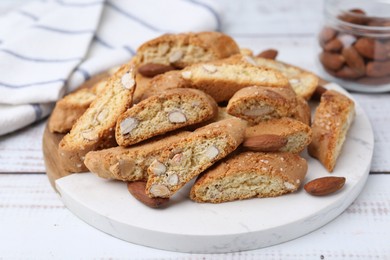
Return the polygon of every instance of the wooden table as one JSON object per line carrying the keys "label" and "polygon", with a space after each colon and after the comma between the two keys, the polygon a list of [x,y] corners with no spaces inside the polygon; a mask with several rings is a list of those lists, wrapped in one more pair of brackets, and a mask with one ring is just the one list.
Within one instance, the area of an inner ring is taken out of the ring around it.
{"label": "wooden table", "polygon": [[[375,147],[371,170],[366,187],[358,198],[343,214],[327,225],[305,236],[283,244],[257,250],[238,253],[218,255],[194,255],[157,250],[128,243],[112,237],[84,223],[65,208],[59,197],[51,187],[45,173],[41,147],[41,138],[46,121],[42,121],[22,130],[0,138],[0,258],[35,258],[39,259],[54,258],[72,259],[79,258],[121,258],[218,259],[231,259],[235,258],[258,259],[390,259],[390,175],[386,174],[390,172],[390,93],[382,94],[366,94],[352,93],[353,97],[359,102],[366,112],[373,126],[375,138]],[[265,0],[237,1],[231,0],[227,1],[219,0],[226,9],[223,25],[223,31],[233,36],[242,47],[249,48],[257,52],[267,48],[276,48],[280,52],[278,59],[298,65],[315,72],[319,71],[315,64],[316,34],[320,26],[322,14],[322,1],[302,0],[296,1],[282,0],[270,2]],[[0,13],[23,1],[2,1],[0,5]]]}

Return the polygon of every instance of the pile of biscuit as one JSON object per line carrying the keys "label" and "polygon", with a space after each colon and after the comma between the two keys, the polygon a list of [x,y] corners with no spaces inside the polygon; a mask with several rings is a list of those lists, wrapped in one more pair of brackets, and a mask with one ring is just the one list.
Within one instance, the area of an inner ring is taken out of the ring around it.
{"label": "pile of biscuit", "polygon": [[[271,50],[255,56],[250,50],[240,48],[230,36],[216,32],[202,32],[164,35],[143,44],[132,59],[118,69],[113,69],[88,82],[88,86],[66,96],[58,102],[49,121],[49,131],[56,133],[67,133],[60,142],[58,150],[62,166],[68,172],[92,172],[103,178],[128,182],[129,191],[144,204],[153,207],[161,206],[187,183],[196,178],[189,197],[194,201],[216,203],[258,197],[273,197],[297,191],[301,185],[307,172],[307,161],[299,155],[307,146],[310,155],[318,159],[328,171],[332,172],[354,115],[354,102],[339,92],[318,87],[318,77],[302,69],[274,60],[276,52]],[[312,121],[308,102],[313,96],[321,98]]]}

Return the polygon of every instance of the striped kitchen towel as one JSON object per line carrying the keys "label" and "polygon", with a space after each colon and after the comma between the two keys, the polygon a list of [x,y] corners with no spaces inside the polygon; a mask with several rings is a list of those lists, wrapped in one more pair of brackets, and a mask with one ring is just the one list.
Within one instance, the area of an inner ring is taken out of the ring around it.
{"label": "striped kitchen towel", "polygon": [[129,60],[139,45],[145,41],[165,33],[174,33],[190,31],[221,30],[221,7],[212,0],[105,0],[47,0],[32,2],[20,8],[0,17],[0,135],[14,131],[30,124],[48,115],[51,111],[55,102],[65,94],[73,90],[92,75],[103,71]]}

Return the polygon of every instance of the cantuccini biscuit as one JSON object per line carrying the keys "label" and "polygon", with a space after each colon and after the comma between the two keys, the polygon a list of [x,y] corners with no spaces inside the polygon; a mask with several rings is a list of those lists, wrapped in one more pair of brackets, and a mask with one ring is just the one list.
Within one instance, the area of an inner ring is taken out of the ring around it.
{"label": "cantuccini biscuit", "polygon": [[217,115],[217,105],[211,97],[203,92],[198,90],[182,88],[180,89],[173,89],[163,92],[159,95],[154,96],[142,101],[125,112],[118,118],[115,136],[118,144],[124,146],[128,146],[158,135],[187,126],[192,125],[206,121]]}
{"label": "cantuccini biscuit", "polygon": [[313,136],[312,141],[308,148],[308,151],[311,156],[317,158],[329,172],[332,172],[335,166],[336,162],[346,138],[347,132],[354,118],[355,110],[354,102],[346,96],[334,90],[327,90],[321,97],[320,103],[315,112],[312,124],[312,128]]}
{"label": "cantuccini biscuit", "polygon": [[217,32],[202,32],[198,33],[166,34],[149,41],[140,46],[137,51],[137,56],[141,64],[146,64],[151,63],[169,65],[181,69],[192,64],[225,58],[240,52],[239,48],[235,41],[230,36]]}
{"label": "cantuccini biscuit", "polygon": [[114,74],[117,68],[114,68],[106,72],[95,76],[90,79],[80,86],[79,89],[67,95],[61,99],[57,102],[49,120],[48,125],[50,132],[55,133],[65,133],[69,132],[72,127],[79,117],[86,111],[89,106],[93,101],[103,90],[106,84],[107,78]]}
{"label": "cantuccini biscuit", "polygon": [[160,197],[167,198],[171,196],[188,182],[217,161],[223,158],[233,151],[242,143],[246,126],[245,121],[236,118],[232,118],[213,123],[197,130],[185,138],[178,142],[169,146],[163,151],[158,159],[151,163],[148,169],[149,174],[146,189],[147,194],[151,197]]}
{"label": "cantuccini biscuit", "polygon": [[108,179],[114,179],[124,181],[132,181],[147,180],[147,169],[151,163],[160,155],[161,151],[171,144],[178,141],[187,136],[191,133],[185,131],[183,132],[175,133],[161,138],[149,141],[128,148],[120,147],[120,146],[97,151],[88,152],[85,158],[85,164],[90,171],[96,174],[100,177]]}
{"label": "cantuccini biscuit", "polygon": [[250,152],[243,152],[227,158],[206,171],[197,179],[190,192],[190,198],[197,202],[203,202],[218,203],[258,197],[273,197],[296,191],[302,183],[307,171],[307,164],[306,160],[295,154],[289,153],[272,153]]}
{"label": "cantuccini biscuit", "polygon": [[118,117],[132,105],[132,98],[135,88],[134,64],[131,60],[129,63],[124,65],[112,76],[108,80],[103,92],[96,98],[85,112],[77,121],[73,126],[70,132],[63,138],[59,144],[59,151],[62,165],[65,170],[71,172],[80,172],[88,170],[84,164],[84,158],[87,152],[111,147],[116,145],[115,136],[115,127]]}
{"label": "cantuccini biscuit", "polygon": [[232,115],[246,120],[252,124],[258,123],[262,121],[274,118],[289,117],[294,116],[297,104],[295,93],[290,86],[284,87],[269,87],[253,86],[244,88],[236,92],[232,98],[229,101],[227,108],[227,112]]}
{"label": "cantuccini biscuit", "polygon": [[309,100],[314,92],[318,84],[319,80],[317,76],[312,73],[303,70],[297,67],[288,64],[273,60],[260,57],[255,57],[253,58],[258,66],[268,68],[274,69],[279,71],[288,78],[290,84],[294,90],[297,94],[297,95]]}
{"label": "cantuccini biscuit", "polygon": [[239,90],[245,87],[258,85],[272,87],[284,87],[289,84],[287,79],[279,72],[273,69],[258,67],[251,57],[238,54],[222,60],[196,64],[187,67],[180,71],[173,71],[154,77],[150,83],[149,90],[145,93],[145,97],[153,95],[166,89],[185,87],[198,89],[203,91],[211,96],[218,102],[227,101]]}
{"label": "cantuccini biscuit", "polygon": [[299,121],[289,118],[282,118],[278,119],[272,119],[267,121],[261,122],[257,125],[251,126],[246,129],[245,136],[244,147],[257,151],[267,151],[267,144],[269,145],[274,140],[284,140],[284,142],[274,141],[281,144],[277,147],[275,147],[274,152],[285,152],[298,153],[302,151],[310,144],[312,137],[312,132],[309,126]]}

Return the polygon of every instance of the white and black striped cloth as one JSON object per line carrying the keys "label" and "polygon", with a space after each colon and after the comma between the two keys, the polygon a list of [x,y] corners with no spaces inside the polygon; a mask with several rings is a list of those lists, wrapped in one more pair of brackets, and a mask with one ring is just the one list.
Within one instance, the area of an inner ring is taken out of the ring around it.
{"label": "white and black striped cloth", "polygon": [[30,124],[46,116],[51,112],[54,102],[60,98],[66,93],[73,90],[92,75],[129,60],[141,43],[164,33],[172,33],[190,31],[221,30],[221,8],[212,0],[59,0],[48,0],[32,2],[18,9],[0,17],[0,135],[14,131]]}

